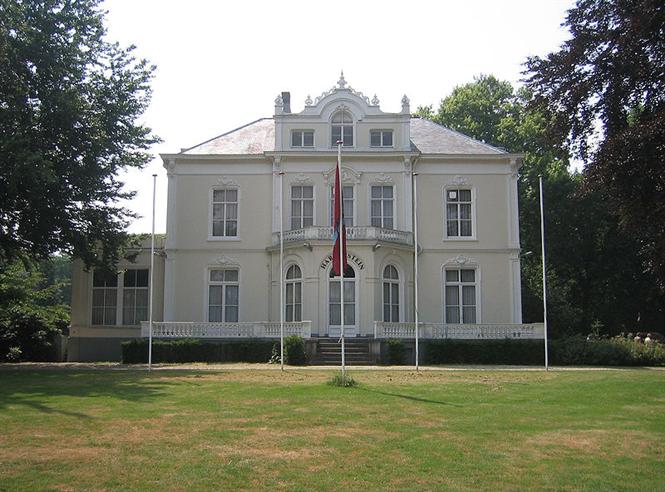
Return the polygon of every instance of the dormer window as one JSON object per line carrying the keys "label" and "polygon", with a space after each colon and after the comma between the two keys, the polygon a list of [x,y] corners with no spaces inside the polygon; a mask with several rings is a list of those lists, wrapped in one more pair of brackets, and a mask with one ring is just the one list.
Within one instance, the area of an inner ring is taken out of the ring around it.
{"label": "dormer window", "polygon": [[370,130],[370,143],[371,147],[393,147],[393,134],[392,130]]}
{"label": "dormer window", "polygon": [[291,147],[314,147],[314,130],[293,130],[291,136]]}
{"label": "dormer window", "polygon": [[331,129],[331,146],[336,147],[339,140],[343,141],[343,146],[350,147],[354,145],[353,130],[353,120],[350,112],[344,110],[340,110],[333,115]]}

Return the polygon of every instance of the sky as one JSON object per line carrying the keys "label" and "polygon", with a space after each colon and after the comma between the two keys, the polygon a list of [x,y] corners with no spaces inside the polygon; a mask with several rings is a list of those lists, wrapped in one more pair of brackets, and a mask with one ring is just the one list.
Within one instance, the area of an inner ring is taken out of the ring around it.
{"label": "sky", "polygon": [[132,170],[121,175],[127,189],[138,191],[135,197],[123,205],[144,216],[131,224],[129,232],[151,232],[152,174],[157,174],[156,233],[165,232],[167,177],[158,153],[175,153],[261,117],[272,117],[275,96],[283,91],[291,91],[292,111],[302,111],[306,96],[314,98],[335,85],[342,69],[349,86],[371,97],[376,93],[384,111],[399,112],[402,95],[408,95],[413,111],[420,105],[437,105],[456,86],[471,82],[478,74],[492,74],[518,86],[527,56],[544,56],[557,49],[570,35],[561,25],[572,0],[474,0],[346,1],[327,2],[286,0],[279,1],[129,0],[107,0],[103,5],[106,11],[107,38],[124,46],[137,45],[136,54],[156,65],[151,105],[141,120],[164,141],[151,149],[155,159],[141,171]]}

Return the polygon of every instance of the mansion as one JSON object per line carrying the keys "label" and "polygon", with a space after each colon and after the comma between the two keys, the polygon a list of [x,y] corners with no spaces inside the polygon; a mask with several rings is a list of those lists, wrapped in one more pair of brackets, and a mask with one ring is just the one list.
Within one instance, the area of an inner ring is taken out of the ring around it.
{"label": "mansion", "polygon": [[[168,176],[167,235],[158,237],[154,268],[153,334],[159,338],[190,337],[224,339],[280,337],[280,309],[284,309],[286,334],[297,334],[309,340],[339,337],[342,315],[346,336],[376,340],[391,338],[414,339],[414,251],[418,252],[418,312],[422,338],[542,338],[542,325],[522,325],[517,177],[523,155],[506,152],[411,114],[409,99],[403,96],[399,113],[382,112],[377,96],[370,98],[350,87],[342,76],[334,87],[315,98],[306,97],[303,111],[292,112],[289,92],[282,92],[275,101],[273,114],[176,153],[161,155]],[[74,265],[69,360],[112,360],[120,357],[120,341],[147,335],[150,244],[148,240],[134,262],[120,263],[117,275],[107,276],[95,271],[85,271],[78,260]],[[333,186],[339,139],[342,143],[342,191],[350,271],[341,293],[339,279],[331,276]],[[283,267],[280,271],[280,226],[284,247]],[[280,282],[284,282],[284,306],[280,302]],[[414,246],[414,224],[417,220],[418,245]],[[344,295],[344,314],[339,308]]]}

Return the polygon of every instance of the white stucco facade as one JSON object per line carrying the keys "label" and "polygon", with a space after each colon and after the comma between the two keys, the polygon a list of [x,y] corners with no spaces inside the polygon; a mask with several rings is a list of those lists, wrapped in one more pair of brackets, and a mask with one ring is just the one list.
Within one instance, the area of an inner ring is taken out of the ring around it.
{"label": "white stucco facade", "polygon": [[[522,156],[504,152],[433,123],[412,117],[406,95],[399,113],[383,113],[376,96],[371,100],[348,86],[342,77],[334,87],[313,101],[308,95],[303,112],[291,113],[288,92],[276,99],[273,117],[259,120],[179,153],[161,155],[168,175],[167,229],[161,257],[157,257],[155,277],[156,302],[153,311],[156,321],[230,324],[273,323],[280,320],[280,278],[286,281],[287,322],[307,322],[307,337],[339,336],[339,306],[330,277],[331,231],[331,192],[337,155],[334,139],[345,138],[342,154],[342,178],[346,196],[347,246],[354,277],[347,280],[347,336],[376,336],[377,323],[405,326],[414,321],[414,179],[417,191],[419,320],[436,325],[521,324],[521,312],[517,175]],[[123,327],[117,316],[115,326],[93,326],[91,312],[93,273],[77,270],[74,283],[72,334],[83,338],[140,336],[140,327]],[[280,217],[284,232],[284,269],[280,272],[279,237]]]}

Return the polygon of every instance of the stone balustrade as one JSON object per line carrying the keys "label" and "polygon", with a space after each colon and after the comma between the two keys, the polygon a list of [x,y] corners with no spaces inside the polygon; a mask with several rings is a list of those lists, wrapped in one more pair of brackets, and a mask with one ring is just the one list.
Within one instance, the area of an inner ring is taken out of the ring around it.
{"label": "stone balustrade", "polygon": [[[520,324],[448,324],[421,322],[419,326],[419,338],[426,339],[544,339],[544,325],[540,323]],[[390,322],[374,321],[374,338],[399,338],[408,339],[415,338],[415,323],[411,322],[396,323]]]}
{"label": "stone balustrade", "polygon": [[[153,338],[280,338],[280,322],[153,322]],[[284,322],[284,336],[295,335],[305,338],[311,338],[311,321],[303,321],[299,322]],[[149,322],[141,322],[141,337],[149,337]]]}
{"label": "stone balustrade", "polygon": [[[358,240],[377,241],[383,241],[406,245],[413,245],[413,237],[411,232],[368,226],[351,226],[346,228],[347,234],[347,240],[352,241]],[[329,227],[312,226],[307,228],[284,231],[284,242],[295,242],[321,240],[332,240],[333,228]],[[273,244],[279,244],[279,233],[273,234]]]}

